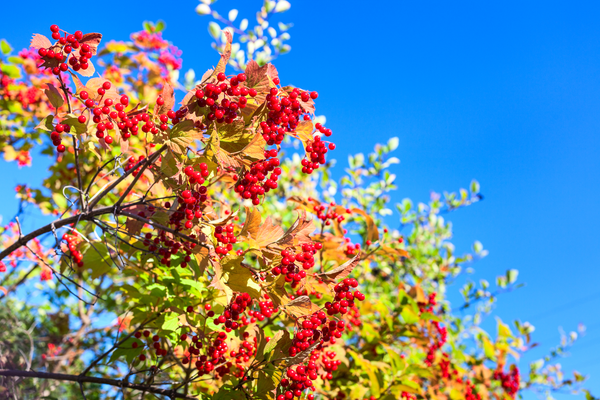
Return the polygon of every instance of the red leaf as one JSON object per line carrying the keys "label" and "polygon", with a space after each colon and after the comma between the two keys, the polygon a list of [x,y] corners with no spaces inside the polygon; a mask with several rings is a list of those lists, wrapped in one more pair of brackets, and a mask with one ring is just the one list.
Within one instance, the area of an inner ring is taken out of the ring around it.
{"label": "red leaf", "polygon": [[221,54],[221,58],[218,64],[213,73],[214,76],[221,72],[225,72],[226,66],[230,58],[231,54],[232,35],[229,30],[223,30],[227,41],[224,52]]}
{"label": "red leaf", "polygon": [[157,108],[157,114],[165,114],[169,111],[173,109],[175,103],[174,92],[173,88],[169,83],[165,81],[162,91],[161,96],[165,103]]}
{"label": "red leaf", "polygon": [[44,48],[48,48],[53,45],[52,44],[49,39],[45,36],[40,34],[34,34],[31,40],[30,47],[37,49]]}
{"label": "red leaf", "polygon": [[79,40],[80,44],[87,44],[90,46],[90,50],[93,55],[97,54],[97,48],[102,38],[102,34],[98,33],[88,33],[84,35],[80,41]]}
{"label": "red leaf", "polygon": [[320,274],[316,276],[326,283],[330,284],[334,284],[338,281],[347,277],[351,273],[353,269],[360,261],[360,253],[355,256],[355,257],[343,264],[337,267],[330,271]]}

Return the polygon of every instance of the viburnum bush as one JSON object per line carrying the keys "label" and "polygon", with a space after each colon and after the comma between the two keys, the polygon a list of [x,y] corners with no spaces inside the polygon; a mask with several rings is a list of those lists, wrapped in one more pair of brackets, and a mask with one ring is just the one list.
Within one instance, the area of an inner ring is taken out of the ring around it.
{"label": "viburnum bush", "polygon": [[[0,398],[70,398],[297,399],[513,399],[525,388],[545,392],[567,388],[579,391],[583,376],[565,379],[559,364],[550,363],[577,338],[574,333],[547,357],[530,365],[526,374],[515,363],[531,347],[531,325],[517,321],[513,329],[499,320],[497,333],[489,334],[479,326],[499,293],[516,288],[514,269],[497,279],[498,289],[492,292],[487,281],[463,287],[464,310],[477,305],[474,315],[458,316],[446,298],[448,287],[471,261],[486,255],[480,244],[474,245],[474,254],[454,255],[450,224],[439,215],[480,201],[479,185],[414,206],[408,199],[397,205],[400,227],[388,227],[390,192],[396,189],[389,167],[398,161],[389,155],[399,144],[395,137],[369,155],[352,156],[346,177],[332,180],[330,156],[344,132],[333,132],[315,117],[315,104],[323,100],[314,88],[302,89],[287,85],[272,64],[250,60],[231,63],[244,71],[226,70],[235,44],[230,29],[223,32],[225,43],[217,65],[192,84],[179,85],[180,51],[161,36],[165,25],[160,22],[132,35],[130,42],[111,41],[101,48],[102,34],[52,25],[46,35],[34,34],[30,48],[12,57],[9,44],[2,42],[0,138],[5,160],[31,165],[31,149],[55,158],[40,189],[21,184],[16,190],[21,206],[19,214],[3,227],[0,272]],[[22,230],[23,209],[35,207],[55,220],[28,233]],[[275,7],[267,1],[264,20]]]}

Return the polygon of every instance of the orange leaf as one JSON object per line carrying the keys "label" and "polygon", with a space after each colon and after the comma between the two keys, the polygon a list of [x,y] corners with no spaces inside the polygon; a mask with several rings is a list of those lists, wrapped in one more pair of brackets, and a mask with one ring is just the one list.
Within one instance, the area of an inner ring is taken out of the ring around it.
{"label": "orange leaf", "polygon": [[335,282],[345,278],[351,273],[354,268],[360,261],[360,253],[345,263],[337,267],[330,271],[316,275],[316,276],[326,283],[330,284],[334,284],[338,282]]}

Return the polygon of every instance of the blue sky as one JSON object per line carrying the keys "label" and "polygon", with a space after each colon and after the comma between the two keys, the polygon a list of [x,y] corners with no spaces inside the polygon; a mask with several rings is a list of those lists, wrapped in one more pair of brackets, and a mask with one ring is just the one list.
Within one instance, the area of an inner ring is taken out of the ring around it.
{"label": "blue sky", "polygon": [[[327,126],[333,130],[340,167],[346,163],[347,154],[370,151],[374,144],[398,135],[400,165],[394,166],[398,184],[397,201],[405,197],[426,202],[430,191],[458,190],[475,178],[480,181],[485,201],[449,216],[454,223],[456,248],[466,251],[477,238],[491,253],[477,265],[473,279],[491,279],[515,267],[526,287],[501,297],[495,313],[507,321],[529,319],[536,328],[534,339],[542,345],[523,361],[538,358],[559,340],[558,326],[570,332],[580,323],[590,326],[588,333],[561,363],[567,371],[575,369],[591,376],[588,386],[600,395],[600,338],[600,290],[598,286],[600,255],[596,232],[600,222],[600,156],[600,26],[597,22],[600,2],[511,1],[497,2],[387,1],[372,2],[296,0],[280,20],[294,23],[290,43],[293,51],[275,62],[283,82],[320,92],[317,113],[327,115]],[[0,34],[17,48],[26,47],[32,32],[46,33],[53,22],[70,30],[101,31],[107,39],[125,39],[145,21],[163,19],[167,24],[165,36],[183,50],[184,69],[193,68],[200,74],[217,61],[206,28],[209,19],[194,14],[195,1],[181,1],[170,7],[163,2],[121,2],[106,0],[93,11],[80,2],[61,1],[59,14],[51,1],[9,2],[3,5],[4,18]],[[0,164],[0,191],[11,194],[14,184],[36,180],[46,161],[41,161],[35,168],[18,170],[14,165]],[[238,7],[241,17],[251,17],[261,1],[220,0],[215,7],[219,12]],[[12,217],[17,203],[4,197],[0,201],[3,217]],[[37,225],[31,218],[29,228]]]}

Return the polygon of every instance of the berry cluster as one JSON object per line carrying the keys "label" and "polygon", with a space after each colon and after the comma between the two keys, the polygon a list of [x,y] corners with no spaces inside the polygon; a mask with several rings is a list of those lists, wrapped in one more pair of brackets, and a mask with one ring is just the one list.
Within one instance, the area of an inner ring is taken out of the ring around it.
{"label": "berry cluster", "polygon": [[433,364],[435,357],[435,352],[439,349],[446,343],[447,339],[447,331],[446,327],[441,327],[439,321],[433,321],[432,323],[435,327],[439,336],[439,338],[432,343],[428,348],[428,350],[426,358],[425,363],[430,366]]}
{"label": "berry cluster", "polygon": [[334,298],[334,302],[328,302],[324,304],[328,315],[342,314],[343,315],[347,313],[349,308],[354,307],[354,300],[363,301],[366,297],[359,291],[351,292],[350,288],[356,288],[358,285],[358,281],[353,278],[347,278],[335,285],[334,290],[336,294]]}
{"label": "berry cluster", "polygon": [[324,141],[322,141],[320,136],[315,136],[313,141],[308,141],[305,149],[306,151],[306,157],[301,161],[302,167],[302,172],[306,174],[311,174],[315,170],[326,163],[325,154],[330,150],[334,150],[336,145],[330,142],[328,146]]}
{"label": "berry cluster", "polygon": [[[183,226],[186,229],[191,229],[194,225],[194,220],[200,220],[202,217],[202,204],[208,200],[207,186],[200,186],[196,189],[186,189],[181,192],[178,198],[178,208],[170,217],[169,224],[176,229],[181,229]],[[165,202],[165,208],[170,208],[171,206],[170,202]]]}
{"label": "berry cluster", "polygon": [[[332,201],[328,206],[323,204],[316,204],[313,209],[319,219],[325,223],[328,227],[331,223],[331,221],[337,220],[338,223],[344,222],[345,218],[343,215],[339,215],[336,210],[337,208],[336,204]],[[345,213],[349,213],[352,211],[346,208]]]}
{"label": "berry cluster", "polygon": [[234,298],[229,306],[224,310],[223,314],[216,318],[214,320],[215,325],[223,324],[227,332],[238,329],[241,325],[236,321],[240,320],[240,315],[245,312],[246,308],[250,308],[252,304],[252,299],[248,293],[241,293]]}
{"label": "berry cluster", "polygon": [[[146,233],[143,243],[148,249],[149,252],[154,252],[163,257],[160,259],[160,263],[164,265],[170,266],[171,262],[171,257],[183,250],[185,254],[184,262],[181,263],[184,268],[191,259],[191,255],[196,244],[188,241],[179,241],[173,240],[167,237],[167,233],[165,231],[159,230],[154,238],[151,232]],[[195,237],[193,234],[189,237]]]}
{"label": "berry cluster", "polygon": [[502,386],[510,397],[514,399],[519,389],[520,383],[520,374],[519,370],[515,365],[511,365],[510,372],[506,373],[502,372],[502,366],[499,366],[498,370],[495,371],[493,377],[496,380],[500,380]]}
{"label": "berry cluster", "polygon": [[77,235],[65,233],[61,238],[67,243],[64,249],[65,253],[67,249],[75,262],[77,266],[81,268],[84,265],[83,260],[83,254],[77,249],[77,245],[80,243],[80,239]]}
{"label": "berry cluster", "polygon": [[[139,341],[134,341],[131,348],[137,348],[141,346],[145,349],[146,348],[155,352],[156,356],[167,356],[167,349],[161,345],[161,338],[157,335],[153,335],[150,339],[151,332],[148,330],[144,330],[143,332],[139,331],[135,332],[134,337],[137,339],[142,339],[143,335],[146,339],[146,343]],[[146,354],[139,354],[139,361],[144,361],[146,358]]]}
{"label": "berry cluster", "polygon": [[[313,381],[318,378],[317,371],[317,366],[315,362],[311,360],[306,365],[299,365],[294,368],[289,368],[286,372],[287,378],[282,379],[281,386],[289,389],[277,397],[277,400],[289,400],[295,397],[301,397],[304,389],[314,390],[314,385]],[[310,398],[310,394],[308,398]]]}
{"label": "berry cluster", "polygon": [[66,124],[59,123],[54,127],[54,131],[51,132],[50,137],[54,146],[55,146],[58,152],[63,153],[66,149],[65,145],[62,144],[61,137],[61,133],[69,133],[71,128],[70,125]]}
{"label": "berry cluster", "polygon": [[469,380],[466,381],[465,400],[481,400],[481,395],[476,392],[475,389],[475,385]]}
{"label": "berry cluster", "polygon": [[277,181],[282,171],[279,167],[281,161],[277,158],[277,149],[265,150],[265,155],[266,159],[255,162],[251,167],[249,171],[245,172],[235,187],[235,191],[244,199],[252,199],[252,204],[257,205],[261,203],[259,197],[278,187]]}
{"label": "berry cluster", "polygon": [[200,163],[193,166],[187,166],[184,170],[185,175],[188,177],[188,182],[191,186],[196,184],[201,185],[205,182],[205,178],[209,176],[210,172],[209,173],[208,167],[206,163]]}
{"label": "berry cluster", "polygon": [[[268,119],[260,123],[264,137],[268,145],[277,145],[281,144],[286,133],[293,133],[299,124],[301,116],[305,120],[310,120],[310,117],[300,102],[307,102],[318,97],[318,93],[302,91],[295,87],[289,94],[277,88],[271,88],[269,93],[266,97],[267,107],[269,111],[268,115]],[[277,77],[274,82],[276,84],[280,83]],[[332,131],[329,130],[329,136]]]}
{"label": "berry cluster", "polygon": [[[209,121],[215,121],[219,123],[231,124],[238,117],[238,110],[245,108],[247,103],[247,96],[254,97],[258,94],[255,89],[249,89],[239,85],[246,81],[246,75],[241,73],[229,79],[229,85],[226,81],[228,77],[222,72],[217,75],[217,79],[220,84],[209,83],[202,88],[196,90],[195,95],[199,107],[209,109],[206,118]],[[219,104],[219,98],[222,93],[224,95]]]}
{"label": "berry cluster", "polygon": [[[127,163],[124,168],[126,172],[130,170],[139,162],[145,159],[145,155],[141,155],[137,158],[137,160],[135,156],[130,156],[127,161]],[[140,171],[142,167],[141,163],[132,173],[132,175],[137,176]],[[151,164],[148,168],[152,168]]]}
{"label": "berry cluster", "polygon": [[47,48],[39,48],[38,53],[45,62],[46,65],[50,66],[53,74],[57,75],[68,70],[70,65],[74,71],[85,70],[89,68],[88,60],[92,58],[93,54],[90,45],[86,43],[81,43],[84,36],[81,31],[77,31],[73,34],[68,34],[66,31],[62,37],[58,25],[51,25],[50,29],[52,33],[52,38],[58,41],[55,44]]}
{"label": "berry cluster", "polygon": [[229,224],[224,228],[220,226],[215,227],[215,237],[218,243],[222,243],[222,246],[217,246],[214,251],[218,254],[224,255],[233,249],[233,244],[237,243],[237,239],[233,233],[234,229],[234,224]]}
{"label": "berry cluster", "polygon": [[359,253],[361,248],[361,245],[357,243],[358,244],[353,244],[350,242],[350,238],[345,238],[346,246],[344,250],[344,252],[348,257],[352,257]]}
{"label": "berry cluster", "polygon": [[281,274],[285,274],[285,281],[291,283],[291,287],[293,288],[297,287],[302,279],[306,277],[306,271],[314,267],[315,263],[314,256],[322,247],[322,243],[303,243],[300,252],[295,252],[293,247],[282,250],[280,254],[282,258],[281,265],[274,267],[271,271],[272,274],[276,276]]}

